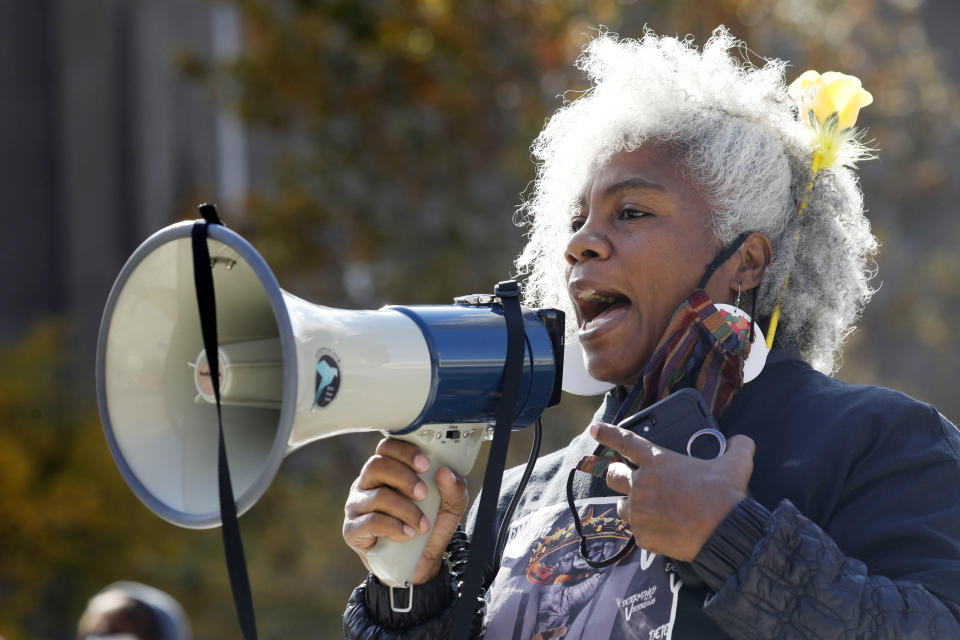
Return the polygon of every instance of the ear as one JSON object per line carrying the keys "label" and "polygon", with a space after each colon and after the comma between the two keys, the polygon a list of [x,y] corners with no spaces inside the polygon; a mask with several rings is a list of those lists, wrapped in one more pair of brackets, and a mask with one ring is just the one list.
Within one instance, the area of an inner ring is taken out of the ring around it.
{"label": "ear", "polygon": [[739,288],[746,291],[756,288],[761,284],[765,270],[772,260],[772,246],[768,237],[764,234],[757,232],[753,232],[745,240],[731,261],[737,266],[730,280],[730,290],[735,293]]}

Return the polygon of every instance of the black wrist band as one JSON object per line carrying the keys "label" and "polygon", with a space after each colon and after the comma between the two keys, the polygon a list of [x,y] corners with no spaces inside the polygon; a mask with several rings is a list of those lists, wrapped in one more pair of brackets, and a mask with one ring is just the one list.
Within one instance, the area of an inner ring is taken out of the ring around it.
{"label": "black wrist band", "polygon": [[767,509],[750,497],[740,501],[721,522],[703,546],[691,564],[692,568],[711,590],[718,591],[724,584],[750,557],[757,544],[765,534],[767,524],[771,516]]}
{"label": "black wrist band", "polygon": [[[450,606],[453,599],[453,592],[450,575],[444,563],[437,575],[429,581],[413,587],[412,594],[413,600],[411,610],[405,614],[393,611],[390,601],[390,588],[384,585],[372,573],[367,576],[365,592],[365,603],[370,616],[385,628],[396,629],[406,629],[420,624],[437,616]],[[406,597],[407,590],[402,588],[403,597]]]}

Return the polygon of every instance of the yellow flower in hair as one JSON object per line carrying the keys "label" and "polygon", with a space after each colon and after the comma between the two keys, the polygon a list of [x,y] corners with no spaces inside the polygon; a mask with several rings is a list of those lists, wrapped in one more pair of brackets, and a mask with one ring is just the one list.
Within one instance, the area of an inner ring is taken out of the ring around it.
{"label": "yellow flower in hair", "polygon": [[854,128],[860,109],[873,101],[872,95],[862,88],[861,82],[857,77],[831,71],[823,74],[810,70],[805,72],[790,85],[789,93],[800,109],[801,121],[807,125],[811,132],[811,140],[814,150],[812,173],[838,165],[851,167],[861,160],[871,157],[870,150],[861,144],[859,131]]}
{"label": "yellow flower in hair", "polygon": [[[798,217],[803,216],[807,208],[816,177],[821,170],[830,169],[838,165],[852,167],[861,160],[873,157],[870,149],[861,142],[862,133],[854,128],[860,109],[872,103],[873,96],[863,88],[859,78],[833,71],[820,74],[813,70],[807,70],[788,87],[789,96],[797,103],[800,113],[800,120],[806,124],[810,131],[813,150],[809,177],[805,185],[797,212]],[[781,313],[783,299],[790,277],[789,272],[785,277],[774,306],[767,332],[766,345],[771,349]],[[795,239],[799,240],[799,227],[794,229]]]}
{"label": "yellow flower in hair", "polygon": [[862,88],[861,81],[857,77],[831,71],[821,75],[815,71],[808,70],[795,80],[789,87],[790,96],[808,113],[812,110],[815,118],[823,127],[834,113],[838,114],[838,126],[841,130],[853,127],[856,122],[860,109],[872,103],[873,99],[872,95]]}

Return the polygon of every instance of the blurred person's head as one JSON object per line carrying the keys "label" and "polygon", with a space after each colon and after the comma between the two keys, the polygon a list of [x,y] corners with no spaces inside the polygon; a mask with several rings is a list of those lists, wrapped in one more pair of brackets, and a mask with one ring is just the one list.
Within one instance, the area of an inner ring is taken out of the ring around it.
{"label": "blurred person's head", "polygon": [[164,592],[144,584],[133,582],[116,582],[103,589],[90,600],[78,623],[77,640],[190,640],[191,635],[189,626],[184,610],[177,601]]}

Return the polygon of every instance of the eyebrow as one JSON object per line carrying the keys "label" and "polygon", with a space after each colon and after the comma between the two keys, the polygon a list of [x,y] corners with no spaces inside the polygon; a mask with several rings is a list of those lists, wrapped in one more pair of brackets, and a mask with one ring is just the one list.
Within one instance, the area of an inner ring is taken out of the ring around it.
{"label": "eyebrow", "polygon": [[[664,187],[656,183],[647,180],[639,176],[635,176],[615,183],[607,186],[602,193],[602,198],[607,199],[620,193],[627,190],[636,188],[661,191],[662,192],[667,191]],[[583,209],[586,205],[586,195],[582,194],[579,200],[580,209]]]}
{"label": "eyebrow", "polygon": [[631,189],[636,188],[665,191],[664,187],[656,183],[647,180],[639,176],[635,176],[607,186],[603,191],[603,197],[608,198],[621,192]]}

